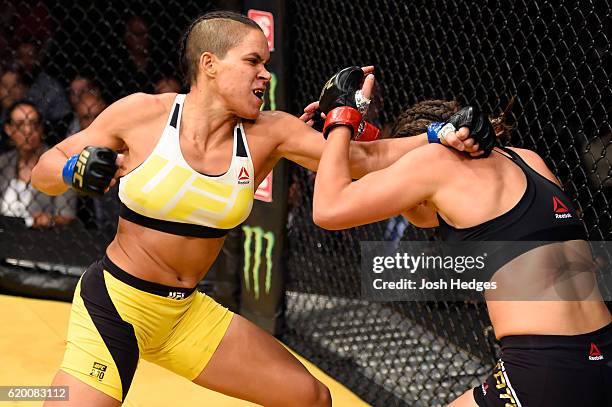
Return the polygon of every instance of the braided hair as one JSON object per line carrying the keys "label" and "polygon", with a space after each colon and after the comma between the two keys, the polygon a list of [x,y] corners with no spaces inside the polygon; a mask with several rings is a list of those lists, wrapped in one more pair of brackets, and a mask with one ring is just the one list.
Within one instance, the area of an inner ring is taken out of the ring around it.
{"label": "braided hair", "polygon": [[[391,127],[391,137],[407,137],[416,135],[427,132],[427,126],[433,122],[446,122],[455,113],[461,108],[457,101],[436,100],[427,100],[419,102],[405,109],[396,120]],[[513,97],[501,115],[490,119],[496,134],[498,138],[508,135],[512,129],[512,125],[506,123],[506,119],[512,108],[515,98]]]}
{"label": "braided hair", "polygon": [[393,124],[391,132],[392,137],[404,137],[417,135],[427,131],[427,127],[430,123],[435,121],[444,122],[448,120],[455,112],[459,110],[459,105],[456,101],[434,100],[427,100],[417,103],[404,110]]}

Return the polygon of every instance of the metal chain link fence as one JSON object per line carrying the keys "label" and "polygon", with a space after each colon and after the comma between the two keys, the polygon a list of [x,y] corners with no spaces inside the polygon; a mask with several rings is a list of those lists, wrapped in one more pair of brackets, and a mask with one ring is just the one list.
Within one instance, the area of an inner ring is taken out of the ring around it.
{"label": "metal chain link fence", "polygon": [[115,233],[119,208],[116,188],[101,199],[78,197],[70,191],[59,197],[49,197],[33,189],[29,182],[31,169],[41,154],[52,146],[89,125],[104,108],[121,97],[139,91],[151,93],[182,91],[182,79],[179,69],[179,44],[182,33],[195,17],[218,6],[211,1],[181,2],[175,0],[130,2],[114,0],[101,3],[64,1],[15,0],[3,2],[0,11],[0,97],[1,101],[0,178],[0,256],[5,265],[78,276],[88,264],[101,255]]}
{"label": "metal chain link fence", "polygon": [[[536,150],[558,176],[583,217],[591,240],[611,240],[612,139],[609,112],[611,107],[609,26],[611,13],[610,1],[554,1],[470,2],[451,0],[422,1],[358,0],[292,1],[288,2],[290,21],[291,111],[296,114],[308,103],[317,98],[323,83],[340,68],[351,65],[377,65],[379,125],[389,126],[405,106],[424,99],[455,99],[462,104],[475,103],[492,114],[499,114],[514,95],[516,99],[511,117],[515,127],[512,137],[504,144]],[[296,167],[292,178],[288,232],[288,257],[287,331],[282,340],[358,393],[363,399],[375,405],[443,406],[481,381],[492,369],[497,349],[483,304],[410,302],[374,303],[360,299],[360,240],[435,240],[434,230],[418,230],[397,219],[340,232],[325,232],[313,225],[311,215],[314,174]]]}
{"label": "metal chain link fence", "polygon": [[[376,64],[379,84],[379,125],[389,125],[405,105],[427,98],[453,98],[462,103],[475,102],[490,112],[499,112],[513,95],[517,97],[513,114],[516,129],[507,144],[536,150],[556,172],[579,208],[593,240],[612,240],[612,219],[610,215],[611,159],[609,40],[610,4],[607,0],[571,2],[533,1],[495,2],[355,0],[287,1],[290,20],[291,111],[295,113],[317,96],[323,82],[341,67],[356,64]],[[112,194],[98,201],[72,196],[49,198],[36,193],[28,182],[32,164],[45,149],[88,125],[105,106],[134,91],[159,92],[180,90],[177,44],[182,31],[195,16],[225,3],[164,1],[146,2],[87,2],[17,0],[5,2],[0,10],[0,87],[2,136],[0,143],[0,238],[4,264],[13,258],[14,266],[43,268],[55,273],[76,275],[105,249],[116,228],[117,203]],[[288,266],[287,327],[283,340],[374,405],[442,405],[476,384],[491,369],[496,349],[483,305],[464,303],[371,303],[360,299],[359,242],[363,240],[435,240],[435,231],[409,228],[398,219],[341,232],[323,232],[311,222],[312,173],[295,168],[290,195]],[[14,106],[19,99],[31,102]]]}

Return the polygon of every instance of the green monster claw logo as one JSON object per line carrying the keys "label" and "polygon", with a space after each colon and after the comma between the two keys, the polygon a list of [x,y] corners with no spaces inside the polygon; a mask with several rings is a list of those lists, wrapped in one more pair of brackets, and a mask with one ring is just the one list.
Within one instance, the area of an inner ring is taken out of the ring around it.
{"label": "green monster claw logo", "polygon": [[[246,289],[250,291],[250,282],[252,273],[253,289],[255,299],[259,299],[260,290],[259,283],[259,270],[261,265],[263,245],[264,239],[266,243],[265,254],[266,267],[265,282],[265,293],[268,294],[271,288],[272,272],[272,253],[275,241],[275,237],[273,233],[269,231],[264,231],[261,227],[241,226],[245,235],[244,246],[244,266],[243,270]],[[254,241],[254,253],[251,257],[251,246]]]}
{"label": "green monster claw logo", "polygon": [[268,98],[269,100],[263,103],[260,109],[261,111],[266,110],[266,106],[270,108],[267,110],[276,110],[276,91],[277,83],[278,83],[276,74],[272,73],[271,74],[270,84],[269,87]]}

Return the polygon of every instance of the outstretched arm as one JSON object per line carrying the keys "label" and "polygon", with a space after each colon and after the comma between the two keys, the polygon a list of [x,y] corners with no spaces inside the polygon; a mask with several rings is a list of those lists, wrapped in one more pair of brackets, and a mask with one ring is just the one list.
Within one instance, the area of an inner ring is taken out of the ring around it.
{"label": "outstretched arm", "polygon": [[[377,140],[369,142],[359,142],[351,141],[349,145],[349,168],[350,176],[354,179],[358,179],[371,172],[388,167],[407,153],[428,144],[427,135],[424,133],[413,137]],[[321,134],[291,115],[274,112],[279,117],[272,125],[278,135],[280,142],[277,149],[279,155],[313,171],[318,171],[319,164],[326,142]],[[458,131],[456,139],[460,149],[469,133],[468,128],[463,128]]]}
{"label": "outstretched arm", "polygon": [[[363,142],[351,142],[349,150],[349,165],[351,176],[355,178],[359,178],[369,173],[389,166],[408,152],[428,144],[427,135],[424,133],[417,136],[411,137]],[[280,155],[314,171],[318,169],[318,163],[321,156],[324,141],[318,132],[311,131],[312,136],[307,135],[308,131],[300,124],[285,117],[286,122],[276,128],[282,132],[278,150]],[[354,85],[348,78],[355,73],[356,67],[351,67],[342,70],[328,81],[323,91],[322,98],[327,101],[327,110],[330,100],[334,100],[331,106],[353,97]],[[461,129],[456,132],[448,132],[441,142],[460,151],[468,152],[475,156],[479,154],[478,147],[470,137],[468,129]],[[374,67],[370,66],[361,68],[365,77],[361,86],[361,93],[366,99],[370,98],[374,84]],[[318,111],[319,101],[310,104],[304,109],[304,113],[299,120],[308,124]]]}
{"label": "outstretched arm", "polygon": [[[316,224],[327,229],[342,229],[382,220],[398,214],[432,197],[442,181],[439,172],[432,168],[431,150],[407,154],[387,168],[370,173],[354,183],[349,170],[349,148],[350,130],[344,126],[339,126],[330,132],[327,146],[323,154],[316,179],[313,204],[313,217]],[[427,171],[422,170],[429,166]]]}

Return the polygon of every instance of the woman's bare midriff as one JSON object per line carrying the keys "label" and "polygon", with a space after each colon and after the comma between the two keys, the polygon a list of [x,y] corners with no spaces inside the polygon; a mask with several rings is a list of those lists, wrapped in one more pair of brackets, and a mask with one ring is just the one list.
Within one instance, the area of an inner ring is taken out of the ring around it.
{"label": "woman's bare midriff", "polygon": [[487,305],[491,321],[497,338],[513,335],[577,335],[592,332],[612,323],[612,317],[597,288],[596,277],[597,266],[594,262],[587,242],[580,240],[553,243],[539,247],[516,258],[502,268],[491,279],[497,282],[499,287],[507,287],[506,292],[487,295]]}
{"label": "woman's bare midriff", "polygon": [[598,301],[488,301],[487,305],[492,325],[494,329],[496,338],[500,339],[506,336],[517,335],[578,335],[595,331],[607,325],[612,321],[609,311],[603,302]]}
{"label": "woman's bare midriff", "polygon": [[195,238],[174,235],[158,231],[135,224],[119,217],[117,234],[107,249],[107,254],[111,261],[123,270],[136,277],[144,280],[175,287],[182,287],[193,288],[206,275],[222,247],[225,238]]}

